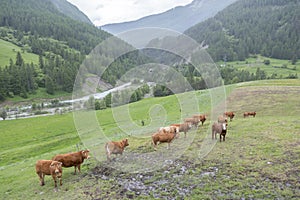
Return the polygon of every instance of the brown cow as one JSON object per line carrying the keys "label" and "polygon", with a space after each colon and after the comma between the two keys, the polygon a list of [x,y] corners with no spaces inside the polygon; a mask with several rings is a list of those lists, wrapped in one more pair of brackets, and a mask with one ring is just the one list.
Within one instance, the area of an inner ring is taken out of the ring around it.
{"label": "brown cow", "polygon": [[191,117],[193,118],[186,118],[184,121],[184,123],[189,123],[193,126],[197,127],[200,121],[199,118],[195,118]]}
{"label": "brown cow", "polygon": [[191,125],[190,123],[185,123],[181,124],[173,124],[169,126],[172,126],[177,127],[177,133],[182,132],[184,132],[184,136],[186,139],[186,134],[192,126]]}
{"label": "brown cow", "polygon": [[171,126],[164,127],[160,127],[158,131],[159,131],[165,130],[165,132],[170,132],[168,133],[173,132],[178,132],[178,128],[175,126],[169,125]]}
{"label": "brown cow", "polygon": [[212,139],[216,139],[216,136],[218,132],[220,135],[220,141],[221,143],[221,138],[223,135],[223,141],[225,141],[225,137],[227,132],[227,128],[226,123],[222,123],[216,122],[212,125]]}
{"label": "brown cow", "polygon": [[157,145],[159,141],[159,143],[163,143],[167,142],[168,144],[167,150],[168,148],[169,150],[170,144],[175,137],[176,137],[177,131],[173,132],[166,132],[164,129],[158,132],[153,134],[152,137],[152,144],[154,145],[154,149],[157,150]]}
{"label": "brown cow", "polygon": [[256,112],[255,111],[253,112],[244,112],[244,118],[250,116],[251,114],[254,118],[256,116]]}
{"label": "brown cow", "polygon": [[199,114],[201,115],[193,115],[193,119],[194,118],[198,119],[201,123],[203,125],[206,120],[206,115],[202,114],[203,115]]}
{"label": "brown cow", "polygon": [[62,166],[67,168],[70,167],[74,166],[75,170],[74,174],[75,173],[76,175],[76,168],[78,168],[78,172],[80,173],[80,169],[81,165],[84,161],[84,160],[89,158],[90,157],[89,154],[90,151],[88,150],[80,150],[82,151],[71,153],[63,154],[59,154],[53,157],[52,160],[58,161],[63,163]]}
{"label": "brown cow", "polygon": [[235,116],[234,112],[226,112],[225,111],[224,116],[231,118],[230,119],[231,122],[234,116]]}
{"label": "brown cow", "polygon": [[108,159],[110,162],[110,158],[111,154],[121,154],[121,156],[126,146],[129,146],[128,139],[124,139],[121,141],[117,142],[115,141],[107,142],[105,146],[106,153],[107,157],[107,161]]}
{"label": "brown cow", "polygon": [[37,175],[39,176],[41,186],[45,185],[44,179],[45,175],[51,175],[53,179],[55,184],[55,188],[57,188],[57,179],[61,180],[60,181],[60,185],[62,185],[62,163],[57,161],[49,160],[38,160],[36,163],[35,167]]}

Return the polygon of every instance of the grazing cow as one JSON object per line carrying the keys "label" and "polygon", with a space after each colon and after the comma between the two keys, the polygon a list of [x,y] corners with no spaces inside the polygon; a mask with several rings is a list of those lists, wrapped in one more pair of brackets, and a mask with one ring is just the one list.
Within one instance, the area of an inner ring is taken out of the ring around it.
{"label": "grazing cow", "polygon": [[220,135],[220,141],[221,143],[221,139],[223,136],[223,141],[225,141],[225,137],[227,132],[227,128],[226,123],[222,123],[216,122],[212,125],[212,139],[216,139],[216,136],[218,132]]}
{"label": "grazing cow", "polygon": [[158,131],[166,130],[164,131],[166,132],[178,132],[178,128],[175,126],[169,125],[171,126],[164,127],[160,127]]}
{"label": "grazing cow", "polygon": [[170,144],[172,141],[176,136],[177,132],[176,131],[172,132],[166,132],[164,129],[158,132],[153,134],[152,137],[152,144],[154,145],[154,149],[157,150],[157,145],[159,141],[159,143],[163,143],[167,142],[168,143],[168,147],[167,147],[169,150]]}
{"label": "grazing cow", "polygon": [[84,160],[89,158],[89,150],[80,150],[82,151],[72,153],[62,154],[58,154],[51,159],[57,161],[62,162],[62,166],[67,168],[70,167],[74,166],[75,170],[74,174],[76,174],[76,168],[78,168],[78,172],[80,173],[80,169],[81,165],[84,161]]}
{"label": "grazing cow", "polygon": [[121,156],[126,146],[129,146],[128,139],[124,139],[121,141],[117,141],[119,142],[114,141],[108,142],[106,143],[105,148],[107,157],[107,161],[108,159],[110,162],[110,158],[111,154],[121,154]]}
{"label": "grazing cow", "polygon": [[230,119],[231,122],[234,116],[235,116],[234,112],[226,112],[225,111],[224,116],[231,118]]}
{"label": "grazing cow", "polygon": [[193,126],[197,127],[200,121],[199,118],[195,118],[194,117],[190,118],[186,118],[184,121],[184,123],[189,123]]}
{"label": "grazing cow", "polygon": [[184,132],[184,136],[186,139],[186,134],[189,130],[190,128],[191,130],[191,126],[192,127],[190,123],[185,123],[181,124],[173,124],[169,126],[173,126],[177,128],[176,131],[177,129],[177,133],[182,132]]}
{"label": "grazing cow", "polygon": [[57,188],[57,179],[60,180],[60,185],[62,185],[62,163],[57,161],[49,160],[38,160],[36,163],[35,167],[37,175],[39,176],[41,186],[45,185],[44,179],[45,175],[51,175],[53,179],[55,184],[55,188]]}
{"label": "grazing cow", "polygon": [[255,111],[253,112],[244,112],[244,118],[250,116],[251,114],[254,118],[256,116],[256,112]]}
{"label": "grazing cow", "polygon": [[192,117],[197,119],[201,122],[202,126],[206,120],[206,115],[202,114],[204,115],[192,115],[194,116]]}

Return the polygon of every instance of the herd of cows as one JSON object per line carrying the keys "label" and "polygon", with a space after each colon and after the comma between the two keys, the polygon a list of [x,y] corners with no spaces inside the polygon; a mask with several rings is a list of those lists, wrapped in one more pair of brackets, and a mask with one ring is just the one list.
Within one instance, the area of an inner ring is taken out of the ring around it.
{"label": "herd of cows", "polygon": [[[54,181],[55,188],[57,188],[57,180],[62,186],[62,167],[66,167],[66,168],[74,166],[76,175],[76,169],[80,174],[80,167],[84,160],[89,158],[89,150],[82,150],[74,153],[60,154],[56,155],[50,160],[38,160],[35,166],[36,172],[39,177],[41,186],[45,185],[44,179],[45,175],[51,175]],[[171,124],[170,126],[164,127],[159,128],[157,132],[152,135],[152,143],[156,151],[158,143],[168,143],[168,148],[170,147],[170,143],[172,142],[174,138],[178,138],[180,132],[184,132],[184,137],[186,137],[186,133],[193,127],[198,127],[199,123],[203,125],[206,120],[207,116],[203,114],[204,115],[194,115],[190,118],[186,118],[183,123],[179,124]],[[219,116],[217,122],[214,122],[212,126],[212,139],[216,139],[216,135],[219,134],[220,136],[220,142],[225,140],[226,132],[227,134],[228,118],[231,122],[235,115],[234,112],[225,112],[224,114]],[[129,146],[128,139],[124,139],[120,141],[113,141],[105,143],[105,148],[107,160],[111,161],[111,154],[122,154],[125,148],[128,144]],[[245,117],[251,116],[255,117],[257,112],[246,112],[242,115]]]}

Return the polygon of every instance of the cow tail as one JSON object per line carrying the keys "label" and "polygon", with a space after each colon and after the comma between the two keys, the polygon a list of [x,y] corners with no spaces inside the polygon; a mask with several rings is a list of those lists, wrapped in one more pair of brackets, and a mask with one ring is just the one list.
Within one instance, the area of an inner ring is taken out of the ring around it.
{"label": "cow tail", "polygon": [[105,148],[107,156],[109,153],[110,155],[110,151],[108,147],[108,143],[106,143]]}

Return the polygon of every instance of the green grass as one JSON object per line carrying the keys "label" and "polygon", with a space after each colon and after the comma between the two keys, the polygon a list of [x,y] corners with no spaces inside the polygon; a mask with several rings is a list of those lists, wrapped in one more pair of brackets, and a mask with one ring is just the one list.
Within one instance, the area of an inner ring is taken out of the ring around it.
{"label": "green grass", "polygon": [[17,52],[20,52],[23,59],[24,59],[25,63],[31,63],[38,64],[38,55],[31,53],[23,52],[21,48],[17,46],[10,42],[5,41],[1,39],[0,40],[0,47],[1,45],[0,52],[0,67],[8,66],[9,64],[9,60],[12,59],[14,63],[16,59]]}
{"label": "green grass", "polygon": [[[239,70],[245,70],[255,74],[255,73],[258,67],[259,68],[267,73],[267,76],[271,76],[272,74],[276,74],[278,75],[274,78],[285,78],[287,77],[291,74],[300,74],[300,63],[299,61],[294,65],[293,66],[290,60],[285,60],[270,58],[265,57],[258,55],[257,58],[249,58],[244,61],[237,61],[227,62],[226,64],[227,66],[231,66],[238,69]],[[265,66],[264,61],[265,60],[269,60],[270,64]],[[219,64],[225,64],[220,62]],[[284,69],[283,66],[287,66]]]}
{"label": "green grass", "polygon": [[[150,144],[150,135],[155,131],[158,125],[178,122],[197,111],[211,113],[211,108],[216,109],[222,100],[222,92],[216,94],[217,100],[210,100],[211,91],[198,91],[179,95],[160,98],[150,98],[125,106],[93,112],[81,112],[68,114],[8,121],[0,121],[0,178],[1,186],[0,191],[2,199],[118,199],[123,198],[152,199],[158,195],[161,198],[165,197],[195,199],[296,199],[300,197],[299,171],[300,159],[299,92],[300,80],[272,80],[252,82],[226,86],[226,109],[236,111],[236,116],[229,124],[225,142],[217,142],[212,150],[206,157],[202,158],[202,149],[207,134],[210,143],[210,119],[197,130],[190,131],[186,139],[181,136],[172,143],[170,150],[166,150],[166,144],[158,145],[158,151],[154,152]],[[80,149],[85,148],[78,137],[77,130],[86,146],[91,150],[93,158],[84,162],[81,175],[72,175],[74,168],[64,168],[63,179],[63,185],[58,192],[53,192],[53,181],[48,175],[45,179],[46,185],[41,188],[34,170],[35,161],[39,159],[50,159],[53,155],[77,150],[76,143]],[[109,139],[119,140],[124,137],[129,137],[129,144],[124,155],[110,164],[117,167],[121,165],[125,169],[134,168],[141,164],[138,157],[132,162],[126,161],[131,159],[130,155],[137,153],[149,156],[158,154],[156,161],[163,155],[175,156],[175,161],[171,165],[153,172],[132,174],[108,168],[104,152],[104,143]],[[143,183],[146,187],[151,186],[156,189],[146,194],[139,194],[134,191],[125,190],[121,184],[129,183],[135,180]],[[242,118],[242,112],[254,110],[258,113],[256,117]],[[145,119],[145,127],[141,126],[140,119]],[[94,127],[96,121],[102,127]],[[183,147],[189,141],[188,149]],[[190,191],[182,197],[183,191]],[[194,105],[195,97],[198,105]]]}
{"label": "green grass", "polygon": [[72,94],[62,91],[54,91],[56,92],[52,95],[51,95],[47,93],[45,88],[38,88],[34,94],[31,94],[29,93],[27,98],[23,98],[19,96],[16,96],[12,98],[8,98],[7,97],[6,102],[21,103],[23,102],[28,103],[28,102],[31,103],[35,101],[40,102],[41,100],[50,99],[54,99],[56,98],[61,100],[64,99],[72,99]]}

